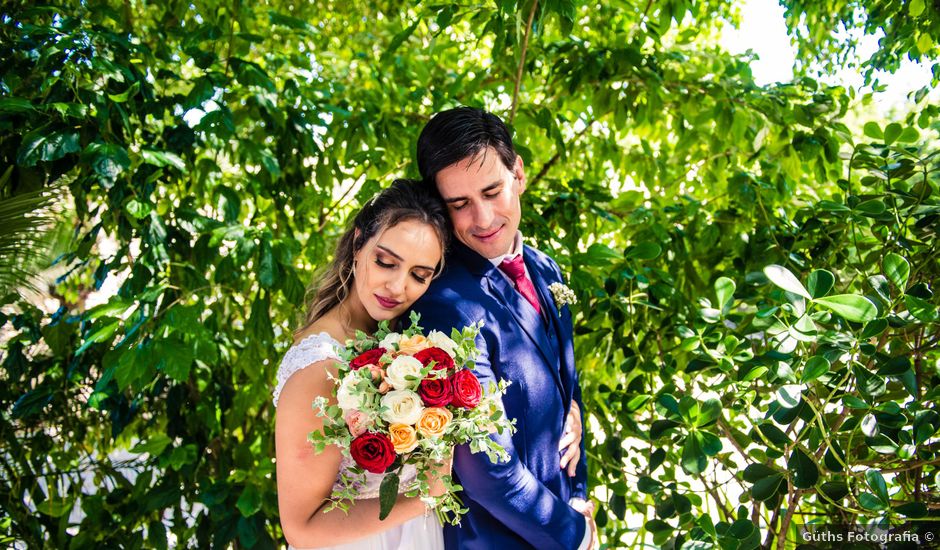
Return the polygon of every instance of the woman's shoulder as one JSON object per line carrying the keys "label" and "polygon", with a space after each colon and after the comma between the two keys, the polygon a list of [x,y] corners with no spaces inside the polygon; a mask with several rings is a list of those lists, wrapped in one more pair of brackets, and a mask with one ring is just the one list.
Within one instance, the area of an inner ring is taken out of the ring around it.
{"label": "woman's shoulder", "polygon": [[310,384],[319,385],[326,383],[328,378],[326,369],[339,359],[337,348],[342,345],[332,333],[317,326],[313,326],[296,335],[294,345],[290,347],[283,357],[278,370],[276,385],[273,394],[275,405],[278,403],[281,393],[289,381],[295,381],[306,385]]}

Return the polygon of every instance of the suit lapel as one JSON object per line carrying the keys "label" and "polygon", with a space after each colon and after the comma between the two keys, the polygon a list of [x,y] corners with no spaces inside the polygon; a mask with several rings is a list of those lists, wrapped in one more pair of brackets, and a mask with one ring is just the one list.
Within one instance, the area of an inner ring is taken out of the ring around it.
{"label": "suit lapel", "polygon": [[[455,259],[462,262],[473,273],[481,277],[484,290],[505,306],[514,320],[521,328],[541,354],[561,395],[566,395],[558,367],[561,363],[558,339],[553,347],[549,340],[548,331],[555,331],[556,319],[546,325],[539,314],[513,286],[511,282],[489,261],[467,247],[463,243],[457,242],[452,245],[451,253]],[[537,292],[542,302],[543,313],[557,317],[557,310],[554,306],[554,300],[546,298],[545,277],[540,266],[536,265],[534,252],[529,248],[523,256]],[[544,308],[552,308],[547,313]]]}
{"label": "suit lapel", "polygon": [[486,280],[489,286],[489,292],[505,304],[509,312],[538,349],[549,365],[554,363],[549,342],[539,314],[498,270],[495,268],[487,275]]}
{"label": "suit lapel", "polygon": [[537,261],[534,251],[530,250],[524,255],[527,267],[533,283],[542,305],[542,315],[546,318],[545,330],[548,334],[548,339],[550,343],[550,354],[557,359],[560,353],[559,313],[551,293],[548,289],[548,285],[553,281],[552,272],[546,269],[542,263]]}

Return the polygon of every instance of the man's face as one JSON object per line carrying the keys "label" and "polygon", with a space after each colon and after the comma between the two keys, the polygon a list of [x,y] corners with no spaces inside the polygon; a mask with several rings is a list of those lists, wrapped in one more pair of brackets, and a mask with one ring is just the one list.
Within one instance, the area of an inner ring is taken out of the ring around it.
{"label": "man's face", "polygon": [[521,218],[520,195],[525,191],[525,179],[521,157],[517,157],[512,170],[506,167],[495,150],[489,147],[476,156],[466,158],[438,172],[436,176],[437,188],[447,205],[456,238],[485,258],[494,258],[510,252]]}

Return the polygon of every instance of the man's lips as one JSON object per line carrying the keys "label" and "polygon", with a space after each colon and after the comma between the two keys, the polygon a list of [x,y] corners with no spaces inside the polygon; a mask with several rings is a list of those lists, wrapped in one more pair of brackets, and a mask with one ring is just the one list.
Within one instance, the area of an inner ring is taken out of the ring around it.
{"label": "man's lips", "polygon": [[401,302],[387,298],[375,294],[376,299],[380,305],[384,308],[388,309],[392,309],[398,306]]}
{"label": "man's lips", "polygon": [[477,233],[479,234],[474,234],[474,238],[484,241],[492,240],[503,228],[501,225],[500,227],[489,233],[483,234]]}

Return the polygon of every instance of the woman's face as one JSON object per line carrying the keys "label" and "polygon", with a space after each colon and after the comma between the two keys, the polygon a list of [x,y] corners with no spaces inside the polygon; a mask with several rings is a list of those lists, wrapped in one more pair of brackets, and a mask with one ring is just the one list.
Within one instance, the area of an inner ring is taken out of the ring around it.
{"label": "woman's face", "polygon": [[443,253],[441,244],[433,228],[427,224],[412,220],[408,220],[388,228],[370,239],[355,255],[356,264],[354,285],[360,301],[368,314],[376,321],[390,320],[400,316],[426,291]]}

